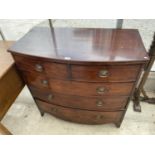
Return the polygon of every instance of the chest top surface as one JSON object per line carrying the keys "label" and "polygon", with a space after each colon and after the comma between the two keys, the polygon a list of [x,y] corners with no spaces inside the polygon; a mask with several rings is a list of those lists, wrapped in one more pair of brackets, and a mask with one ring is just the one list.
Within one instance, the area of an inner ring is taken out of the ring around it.
{"label": "chest top surface", "polygon": [[22,38],[14,44],[8,51],[13,53],[17,53],[26,55],[42,57],[51,59],[62,60],[78,61],[99,62],[124,62],[147,61],[148,57],[140,36],[138,30],[132,29],[113,29],[91,28],[55,28],[51,29],[46,27],[36,27],[31,30]]}

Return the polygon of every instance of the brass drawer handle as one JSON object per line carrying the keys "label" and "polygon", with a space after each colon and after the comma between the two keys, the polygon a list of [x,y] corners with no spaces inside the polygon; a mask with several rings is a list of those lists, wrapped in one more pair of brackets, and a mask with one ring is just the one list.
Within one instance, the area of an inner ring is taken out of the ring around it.
{"label": "brass drawer handle", "polygon": [[58,109],[56,108],[51,108],[51,112],[53,113],[57,113]]}
{"label": "brass drawer handle", "polygon": [[49,95],[48,96],[48,101],[52,101],[54,96],[51,94]]}
{"label": "brass drawer handle", "polygon": [[36,64],[35,66],[35,70],[39,72],[42,72],[43,70],[43,66],[39,64]]}
{"label": "brass drawer handle", "polygon": [[97,115],[96,118],[96,120],[100,120],[106,118],[102,115]]}
{"label": "brass drawer handle", "polygon": [[98,107],[102,107],[104,103],[103,101],[99,100],[96,102],[96,106]]}
{"label": "brass drawer handle", "polygon": [[101,70],[99,73],[99,77],[104,78],[108,76],[109,74],[107,70]]}
{"label": "brass drawer handle", "polygon": [[48,81],[46,80],[42,80],[42,84],[45,86],[48,86]]}
{"label": "brass drawer handle", "polygon": [[103,94],[107,91],[106,88],[102,87],[98,87],[96,90],[98,94]]}

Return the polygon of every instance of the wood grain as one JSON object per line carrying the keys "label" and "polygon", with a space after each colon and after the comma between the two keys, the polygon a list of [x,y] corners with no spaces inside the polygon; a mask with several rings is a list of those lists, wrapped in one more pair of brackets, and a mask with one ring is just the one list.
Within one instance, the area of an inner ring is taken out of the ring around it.
{"label": "wood grain", "polygon": [[113,112],[99,112],[83,110],[69,108],[65,108],[63,107],[50,104],[48,104],[45,102],[39,101],[41,100],[36,100],[37,103],[40,108],[45,112],[51,113],[53,115],[59,118],[70,121],[79,123],[90,124],[95,124],[112,123],[117,123],[120,118],[122,113],[121,111]]}
{"label": "wood grain", "polygon": [[[111,65],[93,66],[85,66],[77,65],[73,65],[71,66],[72,70],[72,79],[76,81],[80,81],[99,82],[133,82],[135,81],[139,70],[141,66],[139,65]],[[107,76],[104,77],[100,76],[100,73],[102,70],[105,71],[103,70],[107,71]]]}
{"label": "wood grain", "polygon": [[2,119],[8,110],[10,106],[11,106],[18,95],[24,86],[23,80],[21,78],[15,66],[12,56],[7,51],[7,50],[13,42],[11,41],[0,41],[0,77],[0,120]]}
{"label": "wood grain", "polygon": [[2,119],[8,110],[11,105],[12,105],[16,98],[19,94],[23,88],[24,87],[24,83],[17,70],[16,69],[15,65],[14,65],[7,71],[8,72],[4,74],[2,78],[1,76],[0,83],[0,120]]}
{"label": "wood grain", "polygon": [[104,62],[110,64],[114,62],[125,62],[134,63],[138,61],[139,63],[143,63],[148,60],[148,56],[145,49],[140,36],[138,30],[134,29],[115,29],[93,28],[53,28],[52,32],[49,28],[44,27],[35,27],[21,39],[12,46],[9,50],[11,52],[18,53],[26,55],[42,57],[52,59],[53,61],[57,61],[61,63],[63,62],[85,62],[97,62],[95,63]]}
{"label": "wood grain", "polygon": [[8,51],[11,52],[14,57],[17,66],[21,73],[33,96],[42,115],[47,112],[57,117],[67,120],[80,123],[90,124],[115,123],[116,126],[119,127],[124,117],[129,102],[132,96],[133,91],[141,73],[143,66],[148,62],[149,58],[147,54],[138,31],[134,29],[117,29],[85,28],[54,28],[50,29],[45,27],[35,27],[21,39],[12,46]]}
{"label": "wood grain", "polygon": [[[123,95],[127,96],[131,94],[130,93],[134,84],[132,83],[91,83],[71,81],[56,80],[52,79],[48,82],[50,82],[50,85],[52,92],[64,94],[71,95],[88,96],[110,96]],[[105,90],[104,92],[100,94],[97,90],[99,88],[104,88]]]}
{"label": "wood grain", "polygon": [[104,111],[114,111],[122,109],[125,109],[126,103],[126,102],[128,98],[127,96],[122,96],[116,97],[118,96],[106,97],[86,97],[70,95],[66,95],[54,93],[50,91],[43,91],[39,89],[32,87],[30,87],[30,90],[33,96],[37,99],[43,100],[43,101],[57,105],[64,106],[62,107],[67,107],[83,109],[89,110]]}

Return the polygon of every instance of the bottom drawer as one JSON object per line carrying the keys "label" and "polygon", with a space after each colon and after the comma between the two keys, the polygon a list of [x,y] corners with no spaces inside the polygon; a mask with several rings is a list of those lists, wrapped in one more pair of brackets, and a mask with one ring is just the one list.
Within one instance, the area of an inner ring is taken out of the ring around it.
{"label": "bottom drawer", "polygon": [[44,112],[47,112],[53,115],[62,119],[74,122],[86,124],[96,124],[113,123],[118,123],[121,118],[123,111],[109,112],[100,112],[94,111],[82,110],[69,108],[65,108],[60,106],[52,105],[54,104],[49,104],[45,102],[38,100],[36,100],[36,104],[37,103],[40,110]]}

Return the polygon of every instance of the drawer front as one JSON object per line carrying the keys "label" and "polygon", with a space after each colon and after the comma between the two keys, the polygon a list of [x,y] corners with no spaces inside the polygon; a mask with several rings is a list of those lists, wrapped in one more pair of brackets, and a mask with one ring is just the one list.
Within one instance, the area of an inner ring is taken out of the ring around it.
{"label": "drawer front", "polygon": [[35,73],[39,73],[46,74],[48,77],[53,78],[63,79],[67,79],[69,74],[68,75],[67,65],[65,65],[57,63],[53,63],[51,62],[49,63],[34,57],[27,58],[27,57],[20,56],[14,55],[14,58],[16,62],[16,64],[18,68],[19,69],[25,71],[27,71]]}
{"label": "drawer front", "polygon": [[133,87],[134,84],[132,83],[87,83],[81,82],[69,81],[57,80],[51,79],[50,82],[50,86],[52,90],[52,92],[58,93],[71,95],[86,96],[100,96],[109,95],[111,96],[116,95],[129,96]]}
{"label": "drawer front", "polygon": [[14,54],[14,58],[19,69],[25,71],[41,73],[45,74],[46,72],[47,77],[51,78],[60,79],[65,79],[72,78],[72,80],[79,81],[98,82],[131,82],[136,80],[137,75],[139,72],[141,66],[139,65],[118,65],[114,66],[106,65],[101,66],[81,65],[70,65],[70,67],[69,68],[67,64],[54,63],[50,62],[45,62],[45,60],[36,58],[37,57],[26,57],[15,55]]}
{"label": "drawer front", "polygon": [[120,120],[122,113],[122,111],[112,112],[100,112],[84,110],[74,109],[70,108],[66,108],[59,106],[54,105],[52,104],[48,104],[45,102],[39,101],[41,100],[36,100],[36,102],[41,110],[45,112],[47,112],[59,118],[70,121],[79,123],[90,124],[96,124],[113,123],[118,122]]}
{"label": "drawer front", "polygon": [[46,74],[49,78],[63,79],[67,79],[69,77],[69,73],[70,75],[68,68],[67,70],[67,65],[63,64],[55,63],[50,63],[46,62],[45,64],[44,62],[44,66]]}
{"label": "drawer front", "polygon": [[46,77],[46,76],[35,73],[32,74],[31,72],[22,72],[22,75],[27,85],[28,83],[28,86],[33,86],[40,89],[47,89],[47,91],[50,87],[49,86],[49,82],[47,78]]}
{"label": "drawer front", "polygon": [[118,66],[120,65],[112,66],[84,66],[72,65],[72,79],[80,81],[84,81],[101,82],[127,82],[136,81],[136,78],[139,72],[141,66],[139,65],[126,65]]}
{"label": "drawer front", "polygon": [[114,97],[87,97],[75,96],[69,95],[55,94],[49,91],[44,91],[37,89],[33,87],[30,87],[31,92],[34,97],[45,101],[49,103],[51,103],[62,106],[67,107],[82,109],[90,110],[103,111],[111,111],[123,109],[125,108],[128,97],[124,96]]}
{"label": "drawer front", "polygon": [[31,72],[31,71],[40,73],[44,73],[44,69],[43,62],[34,57],[22,57],[24,56],[13,55],[14,58],[17,66],[18,68],[19,69],[24,71],[28,71]]}

